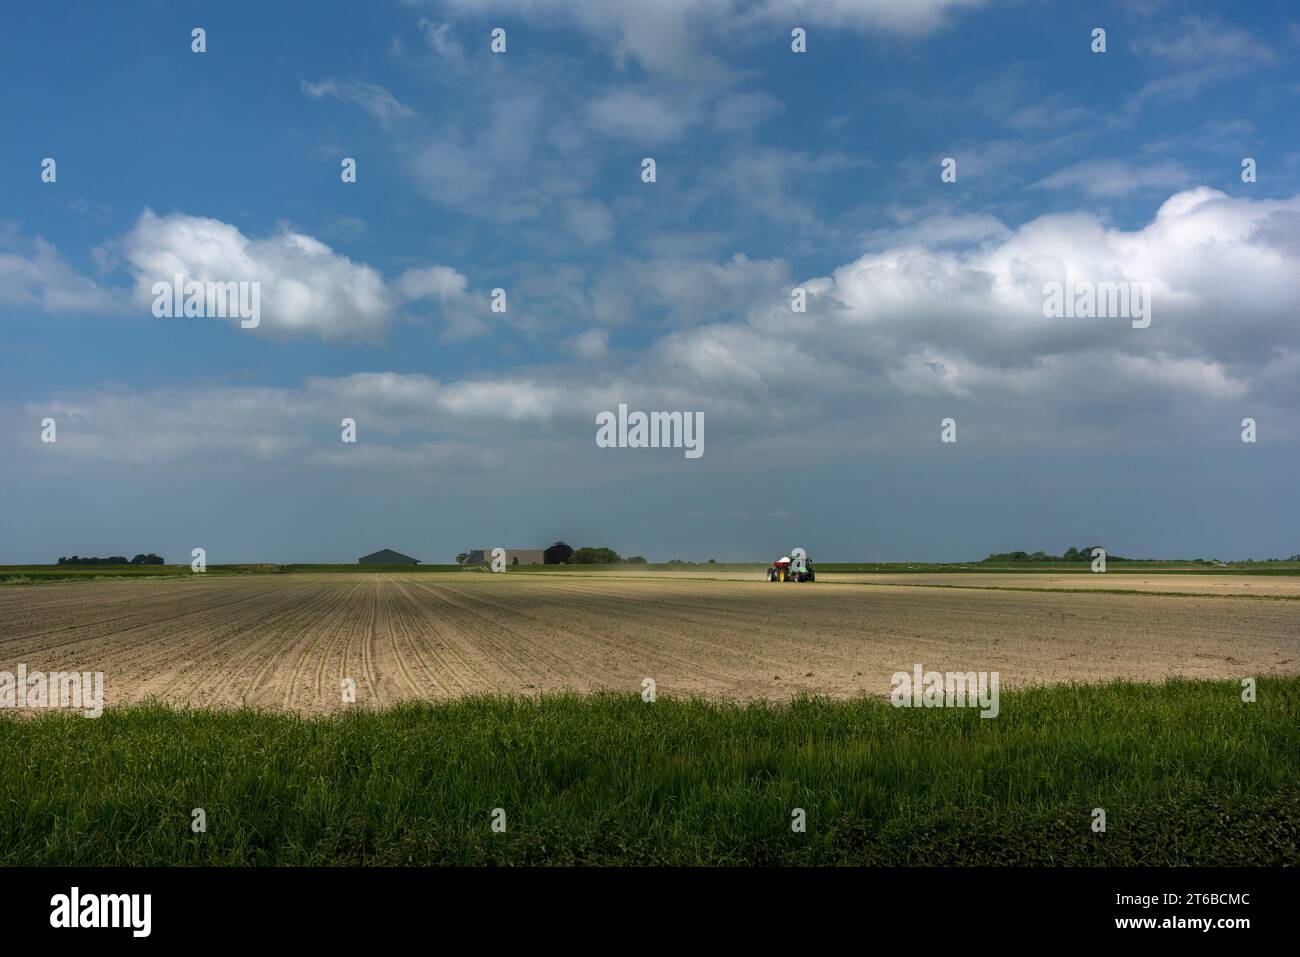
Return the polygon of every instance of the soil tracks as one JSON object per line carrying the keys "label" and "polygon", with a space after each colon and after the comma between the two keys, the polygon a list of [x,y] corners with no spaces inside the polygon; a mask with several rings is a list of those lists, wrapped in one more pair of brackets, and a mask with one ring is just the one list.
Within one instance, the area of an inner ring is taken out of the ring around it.
{"label": "soil tracks", "polygon": [[[448,574],[251,576],[12,585],[0,588],[0,669],[103,671],[108,706],[158,697],[173,703],[225,707],[244,705],[316,713],[342,709],[341,681],[355,681],[358,704],[378,706],[409,698],[437,699],[477,692],[532,693],[605,689],[639,692],[643,677],[653,677],[660,693],[780,699],[804,690],[831,695],[888,694],[890,675],[920,662],[927,670],[999,671],[1003,687],[1067,680],[1160,679],[1168,675],[1235,678],[1300,671],[1300,602],[1223,596],[1227,586],[1198,582],[1206,597],[1022,590],[1028,583],[999,576],[931,576],[894,581],[855,575],[805,586],[710,580],[690,575]],[[1143,588],[1182,590],[1184,576],[1167,576]],[[1286,594],[1293,580],[1268,588],[1247,581],[1258,594]],[[1114,587],[1131,587],[1116,575]]]}

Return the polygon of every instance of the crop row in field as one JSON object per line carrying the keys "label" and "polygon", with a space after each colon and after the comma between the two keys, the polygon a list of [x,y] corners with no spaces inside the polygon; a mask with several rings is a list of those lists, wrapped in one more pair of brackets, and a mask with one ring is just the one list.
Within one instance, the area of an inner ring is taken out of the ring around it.
{"label": "crop row in field", "polygon": [[[342,687],[353,681],[360,706],[380,708],[408,699],[440,699],[483,693],[527,694],[636,690],[648,676],[667,694],[779,700],[804,692],[841,697],[888,694],[891,673],[920,661],[928,668],[999,672],[1004,687],[1077,680],[1254,677],[1297,672],[1300,596],[1277,593],[1283,579],[1259,580],[1256,596],[1131,594],[1056,589],[933,586],[926,581],[773,585],[762,581],[651,574],[640,576],[396,574],[251,575],[0,588],[0,669],[101,671],[109,707],[159,698],[172,704],[330,711],[344,708]],[[1197,581],[1222,588],[1223,579]]]}

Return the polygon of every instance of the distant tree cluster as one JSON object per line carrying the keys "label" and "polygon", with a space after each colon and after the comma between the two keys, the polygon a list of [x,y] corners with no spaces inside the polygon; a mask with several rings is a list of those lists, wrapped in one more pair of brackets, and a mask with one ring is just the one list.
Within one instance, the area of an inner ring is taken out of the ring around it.
{"label": "distant tree cluster", "polygon": [[605,547],[583,547],[575,549],[560,540],[544,550],[544,564],[607,564],[626,563],[649,564],[643,556],[624,558],[612,549]]}
{"label": "distant tree cluster", "polygon": [[[1069,563],[1073,562],[1090,563],[1094,549],[1102,546],[1086,546],[1082,548],[1069,547],[1061,556],[1050,555],[1041,550],[1031,553],[1020,551],[990,554],[983,562],[993,564],[1016,563]],[[1107,562],[1120,562],[1129,560],[1107,553]]]}
{"label": "distant tree cluster", "polygon": [[568,564],[612,564],[622,562],[621,557],[612,549],[605,547],[582,547],[575,550],[568,560]]}
{"label": "distant tree cluster", "polygon": [[[996,564],[1015,563],[1066,563],[1073,562],[1088,563],[1092,561],[1092,551],[1096,546],[1088,546],[1083,548],[1070,548],[1061,556],[1049,555],[1042,551],[1031,553],[1020,551],[990,554],[982,563]],[[1195,558],[1185,561],[1205,565],[1221,565],[1225,563],[1218,559]],[[1300,562],[1300,553],[1286,559],[1272,558],[1248,561],[1274,562]],[[1107,562],[1124,562],[1133,560],[1107,553]],[[1171,560],[1184,561],[1184,559],[1172,559]]]}
{"label": "distant tree cluster", "polygon": [[58,565],[87,565],[91,566],[102,565],[161,565],[165,563],[163,558],[155,554],[138,554],[133,558],[129,560],[124,556],[96,557],[82,557],[75,555],[68,557],[60,557],[57,562]]}

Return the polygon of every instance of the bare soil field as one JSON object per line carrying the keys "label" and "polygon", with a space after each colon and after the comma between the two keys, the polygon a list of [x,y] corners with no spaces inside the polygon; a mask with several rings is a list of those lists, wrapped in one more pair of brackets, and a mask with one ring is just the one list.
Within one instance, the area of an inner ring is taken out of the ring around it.
{"label": "bare soil field", "polygon": [[981,588],[1105,591],[1132,591],[1163,593],[1300,598],[1300,576],[1217,575],[1205,573],[1181,574],[1119,574],[981,573],[937,574],[915,573],[903,575],[846,574],[826,576],[828,580],[861,582],[875,584],[900,584]]}
{"label": "bare soil field", "polygon": [[[531,693],[604,689],[639,692],[643,678],[653,678],[660,694],[779,700],[806,691],[838,697],[888,694],[891,674],[920,663],[928,670],[999,671],[1003,688],[1067,681],[1158,680],[1170,675],[1223,678],[1300,673],[1300,601],[1222,595],[1294,595],[1296,580],[1185,576],[1052,576],[1069,582],[1050,586],[1039,576],[994,575],[900,576],[847,575],[807,585],[718,580],[692,575],[453,574],[432,576],[373,573],[195,578],[9,585],[0,589],[0,669],[103,671],[107,706],[157,697],[175,704],[260,707],[314,713],[341,709],[340,681],[353,678],[359,705],[381,706],[409,698],[443,699],[476,692]],[[1088,593],[1101,584],[1123,589],[1148,578],[1142,590],[1184,592],[1204,588],[1205,596]],[[1070,593],[1033,589],[1079,586]]]}
{"label": "bare soil field", "polygon": [[[1136,591],[1157,594],[1194,594],[1251,597],[1286,597],[1300,599],[1300,576],[1237,575],[1202,572],[1172,574],[1120,572],[1105,573],[997,572],[974,572],[846,573],[817,571],[818,584],[837,583],[1020,590]],[[700,580],[763,581],[763,571],[689,569],[680,571],[635,571],[619,569],[609,572],[562,571],[558,574],[591,577],[617,577],[643,580],[668,577]]]}

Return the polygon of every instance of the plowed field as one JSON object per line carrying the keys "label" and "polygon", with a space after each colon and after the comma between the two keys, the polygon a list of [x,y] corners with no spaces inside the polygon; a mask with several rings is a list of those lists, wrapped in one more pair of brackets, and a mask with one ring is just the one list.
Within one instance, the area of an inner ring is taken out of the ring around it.
{"label": "plowed field", "polygon": [[[927,670],[1000,671],[1002,687],[1121,678],[1157,680],[1170,675],[1225,678],[1300,673],[1300,605],[1292,581],[1161,577],[1150,590],[1205,591],[1205,596],[1089,592],[1102,576],[1085,576],[1076,592],[1036,590],[1012,576],[926,576],[905,581],[858,575],[797,586],[657,573],[634,577],[601,574],[275,575],[11,585],[0,588],[0,669],[102,671],[107,706],[156,697],[177,704],[262,707],[315,713],[342,708],[341,681],[354,680],[358,705],[380,706],[408,698],[442,699],[474,692],[523,693],[603,689],[638,692],[648,676],[661,694],[783,699],[803,690],[833,696],[888,695],[891,674],[920,662]],[[1115,588],[1152,587],[1117,576],[1106,582]]]}

